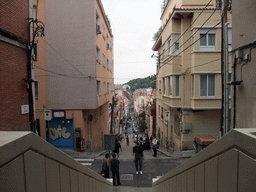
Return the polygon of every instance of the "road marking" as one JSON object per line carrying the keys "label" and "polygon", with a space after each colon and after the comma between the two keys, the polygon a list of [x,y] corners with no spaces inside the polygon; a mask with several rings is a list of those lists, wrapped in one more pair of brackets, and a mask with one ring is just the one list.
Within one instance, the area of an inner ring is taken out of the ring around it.
{"label": "road marking", "polygon": [[133,180],[133,174],[121,174],[120,180]]}
{"label": "road marking", "polygon": [[77,161],[86,161],[93,162],[95,160],[93,159],[74,159]]}
{"label": "road marking", "polygon": [[91,163],[81,163],[82,165],[87,166],[91,166],[93,164]]}

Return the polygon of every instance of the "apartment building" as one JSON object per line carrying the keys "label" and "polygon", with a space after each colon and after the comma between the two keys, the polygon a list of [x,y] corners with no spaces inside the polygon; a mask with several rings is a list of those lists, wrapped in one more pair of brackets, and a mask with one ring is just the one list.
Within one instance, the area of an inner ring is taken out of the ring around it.
{"label": "apartment building", "polygon": [[[216,10],[216,2],[207,0],[169,0],[164,2],[162,9],[161,19],[162,23],[162,30],[152,49],[158,52],[157,75],[157,80],[156,87],[157,91],[156,102],[156,110],[157,114],[156,123],[156,137],[160,140],[161,146],[167,146],[167,142],[175,144],[175,149],[180,150],[193,149],[193,140],[196,135],[205,134],[209,134],[218,137],[221,126],[221,99],[222,95],[221,88],[221,22],[220,10]],[[165,111],[170,111],[170,119],[167,123],[165,119]],[[231,36],[231,22],[229,32]]]}
{"label": "apartment building", "polygon": [[80,139],[82,138],[95,149],[103,146],[103,142],[104,134],[109,133],[110,104],[112,97],[113,83],[113,36],[110,24],[100,0],[88,1],[73,1],[69,0],[64,3],[59,0],[55,1],[39,1],[38,6],[35,1],[34,3],[38,10],[37,17],[45,23],[45,38],[38,38],[37,51],[38,49],[37,59],[35,62],[35,74],[38,81],[36,92],[36,106],[37,118],[43,137],[45,138],[56,147],[73,149],[80,147]]}
{"label": "apartment building", "polygon": [[251,128],[256,127],[256,120],[255,116],[256,114],[255,99],[256,95],[255,78],[255,73],[254,73],[256,69],[255,65],[256,53],[256,37],[255,33],[256,27],[255,23],[256,19],[255,8],[256,10],[256,4],[254,0],[247,0],[243,1],[232,1],[232,10],[233,32],[233,48],[232,52],[233,56],[232,65],[232,82],[230,83],[233,88],[232,97],[232,116],[231,120],[232,124],[232,128]]}

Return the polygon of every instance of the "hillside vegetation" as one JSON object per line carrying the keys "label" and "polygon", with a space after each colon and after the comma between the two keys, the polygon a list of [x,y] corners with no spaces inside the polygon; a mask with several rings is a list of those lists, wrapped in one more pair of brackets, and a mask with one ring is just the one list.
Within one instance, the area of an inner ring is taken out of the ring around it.
{"label": "hillside vegetation", "polygon": [[153,85],[156,79],[156,75],[151,75],[153,76],[149,76],[145,78],[139,78],[131,80],[128,82],[124,84],[128,84],[131,88],[132,93],[133,92],[137,89],[142,88],[146,88],[153,87]]}

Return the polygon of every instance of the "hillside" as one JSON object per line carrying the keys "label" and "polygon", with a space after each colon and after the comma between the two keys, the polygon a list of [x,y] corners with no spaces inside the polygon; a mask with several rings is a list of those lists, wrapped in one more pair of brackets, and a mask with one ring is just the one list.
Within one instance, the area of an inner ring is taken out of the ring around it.
{"label": "hillside", "polygon": [[156,75],[151,75],[153,76],[149,76],[145,78],[139,78],[131,80],[128,82],[124,84],[129,84],[127,85],[131,86],[131,90],[132,92],[136,90],[137,89],[142,88],[146,88],[153,87],[154,82],[156,79]]}

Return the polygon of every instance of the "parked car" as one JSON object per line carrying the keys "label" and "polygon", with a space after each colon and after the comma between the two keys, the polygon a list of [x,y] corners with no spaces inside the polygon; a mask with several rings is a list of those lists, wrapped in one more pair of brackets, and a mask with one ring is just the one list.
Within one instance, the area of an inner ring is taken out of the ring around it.
{"label": "parked car", "polygon": [[199,135],[195,137],[194,141],[194,145],[196,152],[197,153],[201,151],[208,146],[213,143],[216,139],[216,138],[210,135]]}
{"label": "parked car", "polygon": [[143,149],[150,149],[150,142],[149,137],[147,133],[138,133],[137,136],[137,140],[141,142],[142,144]]}

